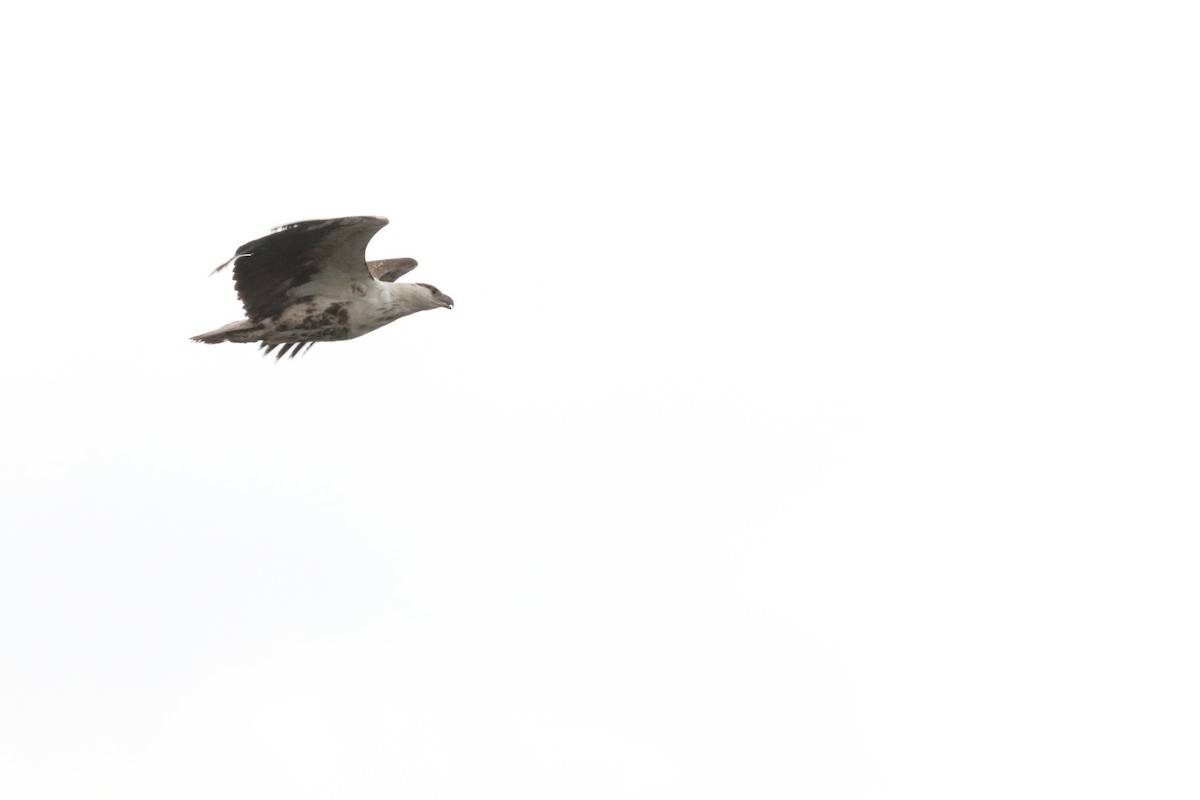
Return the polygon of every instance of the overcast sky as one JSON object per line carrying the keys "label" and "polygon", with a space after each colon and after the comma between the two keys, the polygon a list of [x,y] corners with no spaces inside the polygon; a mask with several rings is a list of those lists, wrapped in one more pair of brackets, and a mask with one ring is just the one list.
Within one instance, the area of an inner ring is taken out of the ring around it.
{"label": "overcast sky", "polygon": [[[1200,790],[1197,498],[1200,405],[1197,246],[1200,126],[1196,19],[1190,2],[641,3],[66,3],[7,11],[0,49],[3,83],[4,326],[0,474],[0,790],[3,797],[135,800],[365,798],[1194,798]],[[208,275],[241,244],[284,222],[343,215],[389,216],[368,256],[418,258],[413,276],[455,297],[454,311],[434,310],[278,365],[247,345],[201,346],[188,338],[241,317],[229,274]]]}

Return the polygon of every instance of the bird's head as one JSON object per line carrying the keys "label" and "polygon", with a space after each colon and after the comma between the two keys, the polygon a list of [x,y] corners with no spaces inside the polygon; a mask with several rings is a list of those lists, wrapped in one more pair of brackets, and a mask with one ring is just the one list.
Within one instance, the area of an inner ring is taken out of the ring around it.
{"label": "bird's head", "polygon": [[444,307],[452,310],[454,302],[453,299],[430,284],[416,283],[415,285],[424,288],[429,294],[432,307]]}

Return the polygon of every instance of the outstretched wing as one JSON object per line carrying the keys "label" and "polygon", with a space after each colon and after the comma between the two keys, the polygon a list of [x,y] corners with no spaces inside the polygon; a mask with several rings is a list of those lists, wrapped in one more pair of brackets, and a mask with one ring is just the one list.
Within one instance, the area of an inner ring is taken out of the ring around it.
{"label": "outstretched wing", "polygon": [[269,235],[241,245],[232,259],[217,270],[232,263],[235,286],[248,318],[253,322],[276,316],[295,299],[312,293],[301,288],[316,283],[334,292],[350,290],[350,284],[373,281],[364,259],[367,243],[389,221],[382,217],[347,217],[334,219],[298,222],[275,229]]}
{"label": "outstretched wing", "polygon": [[367,268],[376,279],[381,281],[394,282],[418,266],[417,260],[410,258],[398,258],[373,261],[367,262]]}

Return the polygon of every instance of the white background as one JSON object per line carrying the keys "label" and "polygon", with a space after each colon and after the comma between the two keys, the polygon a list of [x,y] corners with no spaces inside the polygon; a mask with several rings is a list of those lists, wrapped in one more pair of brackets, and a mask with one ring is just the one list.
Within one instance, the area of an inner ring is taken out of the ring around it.
{"label": "white background", "polygon": [[[0,453],[0,795],[13,798],[832,798],[1195,797],[1200,788],[1197,508],[1197,222],[1200,199],[1197,27],[1189,2],[403,3],[70,4],[7,12],[3,28],[3,449]],[[390,216],[368,255],[420,259],[416,274],[456,298],[455,311],[432,311],[278,365],[242,345],[200,346],[187,338],[241,316],[228,275],[207,276],[241,244],[289,220],[363,214]]]}

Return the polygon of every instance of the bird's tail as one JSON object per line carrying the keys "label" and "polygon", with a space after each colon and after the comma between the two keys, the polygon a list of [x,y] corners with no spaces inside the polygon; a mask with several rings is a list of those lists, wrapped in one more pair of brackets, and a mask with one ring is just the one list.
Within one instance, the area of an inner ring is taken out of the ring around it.
{"label": "bird's tail", "polygon": [[236,322],[230,323],[212,331],[192,337],[193,341],[211,344],[226,342],[235,342],[242,343],[258,341],[263,329],[262,325],[246,320],[241,320]]}

